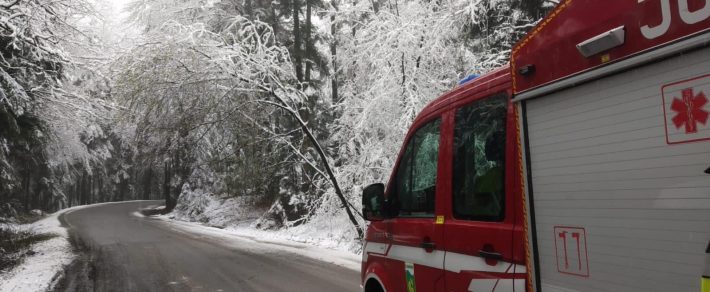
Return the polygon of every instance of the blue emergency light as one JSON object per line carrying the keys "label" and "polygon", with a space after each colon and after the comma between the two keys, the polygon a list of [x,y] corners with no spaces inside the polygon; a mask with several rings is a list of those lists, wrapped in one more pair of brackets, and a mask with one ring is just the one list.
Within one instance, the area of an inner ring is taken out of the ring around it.
{"label": "blue emergency light", "polygon": [[471,74],[466,77],[458,82],[458,85],[462,85],[466,83],[479,77],[479,75],[477,74]]}

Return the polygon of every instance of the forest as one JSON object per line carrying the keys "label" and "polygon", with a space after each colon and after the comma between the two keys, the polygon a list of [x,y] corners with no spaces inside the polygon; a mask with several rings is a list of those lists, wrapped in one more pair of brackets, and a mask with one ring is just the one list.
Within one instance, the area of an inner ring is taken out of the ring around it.
{"label": "forest", "polygon": [[421,108],[471,74],[481,74],[506,64],[511,46],[558,2],[551,0],[271,0],[128,0],[121,5],[109,0],[0,0],[0,217],[9,218],[35,210],[50,212],[71,206],[102,202],[144,199],[165,200],[168,211],[177,208],[197,216],[207,202],[237,201],[236,207],[258,214],[260,228],[286,228],[318,220],[337,220],[349,226],[348,236],[360,237],[364,223],[360,213],[361,188],[373,182],[386,182],[407,130]]}

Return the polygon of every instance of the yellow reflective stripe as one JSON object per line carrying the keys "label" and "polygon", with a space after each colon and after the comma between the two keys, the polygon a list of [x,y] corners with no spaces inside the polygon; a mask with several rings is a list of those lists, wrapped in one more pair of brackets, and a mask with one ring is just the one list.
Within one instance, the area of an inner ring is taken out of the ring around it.
{"label": "yellow reflective stripe", "polygon": [[701,280],[701,292],[710,292],[710,278],[702,277]]}
{"label": "yellow reflective stripe", "polygon": [[528,234],[529,230],[528,223],[528,206],[526,202],[526,188],[524,174],[522,153],[523,149],[522,140],[522,136],[520,126],[520,120],[522,117],[519,112],[517,104],[514,108],[517,141],[518,159],[518,174],[520,178],[519,185],[520,183],[520,192],[523,215],[523,227],[524,247],[526,271],[526,292],[533,292],[532,277],[532,259],[530,251],[530,244]]}

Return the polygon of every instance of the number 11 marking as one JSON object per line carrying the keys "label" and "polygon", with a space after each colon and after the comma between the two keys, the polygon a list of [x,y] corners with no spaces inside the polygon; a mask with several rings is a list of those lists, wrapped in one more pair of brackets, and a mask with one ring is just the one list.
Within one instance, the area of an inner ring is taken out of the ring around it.
{"label": "number 11 marking", "polygon": [[566,237],[567,231],[564,231],[559,233],[559,237],[561,237],[563,241],[564,246],[563,248],[564,252],[565,268],[566,269],[570,268],[569,267],[568,256],[567,250],[567,246]]}
{"label": "number 11 marking", "polygon": [[577,247],[578,268],[581,272],[582,268],[582,264],[581,266],[582,260],[581,260],[580,241],[580,234],[576,232],[574,232],[573,234],[572,232],[572,237],[576,239]]}
{"label": "number 11 marking", "polygon": [[[589,277],[586,238],[586,229],[575,227],[567,227],[557,226],[554,227],[555,239],[555,247],[556,251],[558,272],[562,273],[588,277]],[[571,253],[570,248],[576,248],[576,253],[577,257],[572,259],[577,261],[576,270],[575,267],[570,267],[570,253],[574,257],[574,253]],[[567,241],[569,239],[574,239],[574,244],[569,245]]]}

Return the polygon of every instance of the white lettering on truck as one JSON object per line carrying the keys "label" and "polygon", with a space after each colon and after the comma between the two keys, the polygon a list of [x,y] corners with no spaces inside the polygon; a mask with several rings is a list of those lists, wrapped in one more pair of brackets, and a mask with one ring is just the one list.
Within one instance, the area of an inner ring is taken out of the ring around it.
{"label": "white lettering on truck", "polygon": [[688,0],[679,0],[678,5],[679,3],[679,11],[681,18],[685,23],[689,24],[693,24],[704,20],[710,17],[710,5],[708,5],[708,0],[706,0],[703,8],[693,12],[690,12],[688,8]]}
{"label": "white lettering on truck", "polygon": [[[641,26],[641,34],[648,39],[654,39],[663,35],[667,32],[670,27],[672,19],[670,4],[670,0],[661,0],[661,8],[662,22],[655,26],[651,27],[648,25]],[[688,8],[688,0],[678,0],[678,4],[679,14],[684,23],[689,24],[694,24],[707,19],[710,15],[710,6],[708,2],[710,0],[705,0],[704,8],[691,12]],[[647,0],[638,0],[639,4]]]}
{"label": "white lettering on truck", "polygon": [[[648,39],[654,39],[666,33],[670,27],[671,21],[670,4],[670,0],[660,0],[661,2],[662,21],[659,25],[652,27],[645,25],[641,27],[641,31],[644,36]],[[646,0],[639,0],[640,4]]]}

